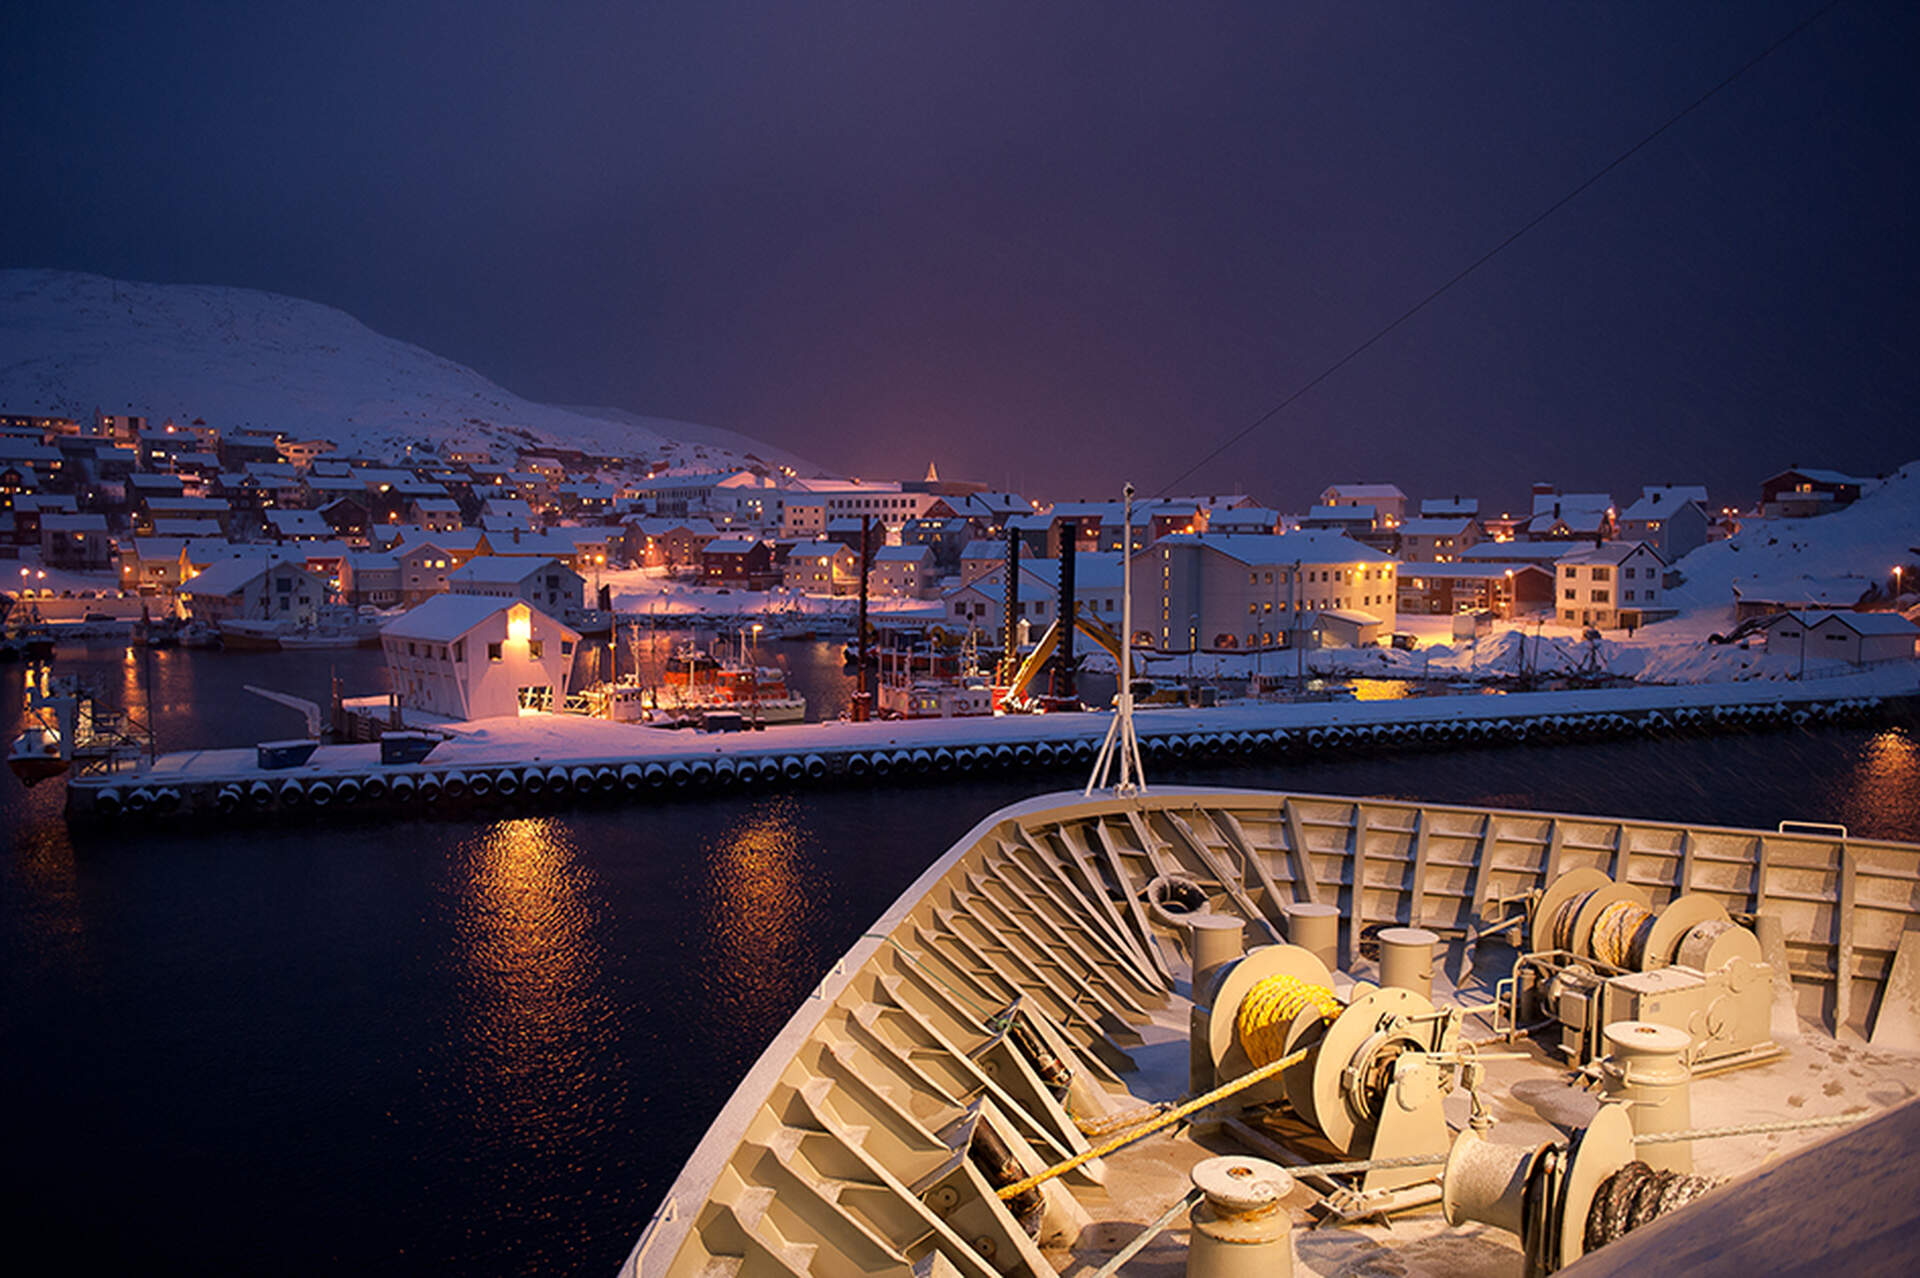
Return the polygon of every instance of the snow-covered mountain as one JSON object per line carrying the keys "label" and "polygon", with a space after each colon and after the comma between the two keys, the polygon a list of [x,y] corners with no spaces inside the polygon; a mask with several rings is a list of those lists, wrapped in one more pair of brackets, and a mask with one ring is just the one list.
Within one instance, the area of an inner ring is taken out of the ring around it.
{"label": "snow-covered mountain", "polygon": [[474,371],[415,346],[382,336],[339,310],[300,299],[240,288],[130,283],[89,274],[38,270],[0,270],[0,411],[86,417],[97,411],[190,422],[198,418],[223,429],[250,426],[333,440],[346,452],[380,457],[396,455],[407,446],[469,444],[510,452],[536,444],[670,460],[676,469],[719,469],[755,458],[812,473],[816,468],[783,450],[726,430],[607,409],[566,408],[527,402]]}

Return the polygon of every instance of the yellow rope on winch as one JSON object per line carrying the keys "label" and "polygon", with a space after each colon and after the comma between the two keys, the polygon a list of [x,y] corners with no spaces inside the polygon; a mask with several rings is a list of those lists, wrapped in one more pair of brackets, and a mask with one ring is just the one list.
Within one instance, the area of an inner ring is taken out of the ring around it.
{"label": "yellow rope on winch", "polygon": [[1655,921],[1654,913],[1639,903],[1629,899],[1609,903],[1598,916],[1591,935],[1590,948],[1594,958],[1616,967],[1634,969],[1642,965],[1645,945]]}
{"label": "yellow rope on winch", "polygon": [[1281,974],[1258,981],[1243,999],[1236,1018],[1236,1031],[1256,1069],[1164,1112],[1143,1125],[1012,1184],[998,1188],[995,1195],[1003,1201],[1022,1194],[1046,1182],[1155,1133],[1197,1111],[1277,1075],[1309,1058],[1315,1046],[1304,1047],[1290,1055],[1282,1055],[1287,1030],[1300,1011],[1314,1007],[1329,1021],[1345,1010],[1330,989]]}
{"label": "yellow rope on winch", "polygon": [[1287,1034],[1297,1015],[1310,1008],[1316,1009],[1324,1020],[1335,1019],[1344,1008],[1331,990],[1286,973],[1265,977],[1256,983],[1241,1002],[1236,1019],[1237,1036],[1249,1059],[1257,1066],[1265,1065],[1279,1058],[1285,1051]]}

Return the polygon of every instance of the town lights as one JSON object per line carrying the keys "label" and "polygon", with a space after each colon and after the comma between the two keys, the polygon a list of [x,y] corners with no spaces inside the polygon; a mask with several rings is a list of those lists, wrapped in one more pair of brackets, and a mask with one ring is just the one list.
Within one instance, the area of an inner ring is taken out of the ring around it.
{"label": "town lights", "polygon": [[508,641],[524,644],[530,641],[531,631],[530,612],[523,606],[517,605],[508,612],[507,631]]}

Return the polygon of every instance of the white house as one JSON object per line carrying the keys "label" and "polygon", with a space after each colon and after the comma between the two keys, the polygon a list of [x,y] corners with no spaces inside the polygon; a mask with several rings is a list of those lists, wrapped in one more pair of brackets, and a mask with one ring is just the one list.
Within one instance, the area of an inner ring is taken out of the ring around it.
{"label": "white house", "polygon": [[1640,542],[1612,541],[1563,554],[1556,562],[1556,608],[1560,622],[1607,629],[1636,627],[1671,613],[1664,605],[1662,584],[1666,563],[1652,547]]}
{"label": "white house", "polygon": [[1434,517],[1423,516],[1406,520],[1400,527],[1400,558],[1404,561],[1439,563],[1456,562],[1463,553],[1479,541],[1479,528],[1477,520],[1469,516]]}
{"label": "white house", "polygon": [[1806,661],[1842,661],[1856,665],[1915,658],[1920,628],[1896,612],[1862,613],[1838,610],[1829,612],[1788,612],[1778,614],[1763,625],[1768,652]]}
{"label": "white house", "polygon": [[1373,515],[1379,526],[1389,528],[1397,527],[1405,518],[1408,499],[1403,491],[1393,484],[1337,484],[1330,486],[1320,494],[1319,504],[1326,507],[1343,506],[1364,506],[1373,508]]}
{"label": "white house", "polygon": [[[962,630],[973,627],[989,635],[999,635],[1003,626],[1005,597],[1004,576],[983,578],[951,589],[942,595],[942,610],[954,626]],[[1029,623],[1035,638],[1053,618],[1057,604],[1057,591],[1054,583],[1022,567],[1019,577],[1016,617]]]}
{"label": "white house", "polygon": [[932,584],[934,569],[931,551],[923,545],[883,546],[875,551],[871,562],[869,588],[872,595],[880,598],[923,599]]}
{"label": "white house", "polygon": [[783,567],[783,583],[786,588],[813,595],[827,596],[848,595],[858,590],[859,556],[853,549],[839,542],[820,541],[801,544],[792,548]]}
{"label": "white house", "polygon": [[483,596],[446,594],[433,597],[382,627],[381,636],[393,690],[404,707],[461,720],[508,716],[554,710],[564,704],[579,633],[526,603]]}
{"label": "white house", "polygon": [[258,556],[220,559],[179,586],[179,594],[188,616],[213,625],[225,620],[282,620],[300,626],[313,624],[320,606],[327,601],[327,581],[301,564],[288,561],[269,561]]}
{"label": "white house", "polygon": [[1707,490],[1702,486],[1666,486],[1645,486],[1640,498],[1620,514],[1620,536],[1622,540],[1643,541],[1656,548],[1670,564],[1708,541],[1713,520],[1707,505]]}
{"label": "white house", "polygon": [[[1262,649],[1317,644],[1320,613],[1340,612],[1366,616],[1391,631],[1397,619],[1396,566],[1390,556],[1336,533],[1307,531],[1271,536],[1205,536],[1180,534],[1164,537],[1132,560],[1134,642],[1167,651]],[[1365,630],[1359,620],[1349,619],[1339,633],[1353,635]]]}

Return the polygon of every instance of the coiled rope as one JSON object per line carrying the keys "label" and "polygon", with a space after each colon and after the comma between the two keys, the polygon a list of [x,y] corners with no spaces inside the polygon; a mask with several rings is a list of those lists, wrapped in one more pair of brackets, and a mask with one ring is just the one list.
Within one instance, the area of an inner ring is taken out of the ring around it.
{"label": "coiled rope", "polygon": [[1643,963],[1645,946],[1654,925],[1655,915],[1650,909],[1632,900],[1620,900],[1605,906],[1595,921],[1590,948],[1595,959],[1615,967],[1638,970]]}
{"label": "coiled rope", "polygon": [[1255,984],[1241,1002],[1236,1019],[1237,1036],[1250,1061],[1257,1066],[1263,1066],[1279,1058],[1284,1052],[1288,1033],[1297,1015],[1310,1008],[1317,1010],[1323,1020],[1334,1020],[1344,1008],[1330,989],[1287,974],[1278,974],[1264,978]]}
{"label": "coiled rope", "polygon": [[1260,1083],[1309,1058],[1317,1045],[1310,1045],[1288,1055],[1275,1055],[1284,1048],[1286,1030],[1300,1011],[1313,1007],[1330,1020],[1343,1009],[1330,989],[1283,975],[1262,979],[1242,1001],[1235,1027],[1256,1068],[1251,1072],[1170,1109],[1138,1127],[995,1192],[1003,1200],[1013,1198],[1059,1176],[1153,1134],[1191,1114]]}
{"label": "coiled rope", "polygon": [[1595,1194],[1584,1228],[1585,1250],[1594,1251],[1698,1198],[1720,1182],[1714,1179],[1666,1170],[1656,1171],[1643,1161],[1633,1161],[1602,1183]]}
{"label": "coiled rope", "polygon": [[1552,921],[1551,930],[1554,950],[1571,952],[1574,947],[1574,931],[1578,914],[1595,892],[1589,891],[1571,897],[1561,904]]}

